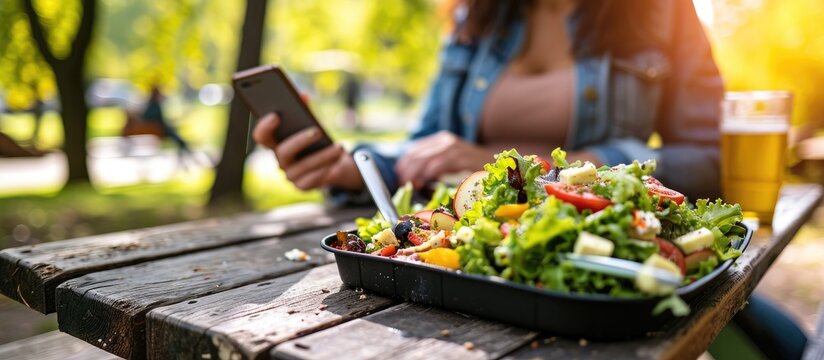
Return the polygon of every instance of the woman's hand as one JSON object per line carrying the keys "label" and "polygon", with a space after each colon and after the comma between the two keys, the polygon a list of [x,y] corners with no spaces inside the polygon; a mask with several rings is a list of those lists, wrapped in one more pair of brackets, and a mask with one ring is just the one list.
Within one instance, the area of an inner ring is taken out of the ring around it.
{"label": "woman's hand", "polygon": [[484,148],[469,143],[449,131],[442,131],[416,141],[400,160],[396,163],[395,170],[401,184],[411,181],[416,188],[422,187],[426,182],[438,179],[441,175],[467,170],[472,171],[480,169],[488,162],[492,161],[492,153]]}
{"label": "woman's hand", "polygon": [[323,136],[317,127],[308,128],[287,138],[280,143],[276,142],[274,134],[281,121],[277,114],[271,113],[260,119],[253,133],[253,137],[256,142],[274,151],[280,167],[284,170],[286,177],[302,190],[307,190],[327,186],[331,186],[347,190],[355,191],[363,189],[363,182],[352,158],[339,144],[334,144],[300,159],[296,159],[296,155]]}

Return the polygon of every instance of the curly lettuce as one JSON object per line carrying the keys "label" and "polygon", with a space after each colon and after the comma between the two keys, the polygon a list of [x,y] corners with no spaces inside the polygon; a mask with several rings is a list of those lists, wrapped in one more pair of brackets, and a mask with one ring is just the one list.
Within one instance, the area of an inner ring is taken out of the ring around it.
{"label": "curly lettuce", "polygon": [[499,230],[500,223],[489,218],[482,217],[477,219],[472,225],[468,225],[473,231],[474,236],[465,243],[457,248],[456,250],[460,256],[460,265],[464,272],[489,275],[496,275],[500,274],[492,264],[486,252],[488,248],[498,246],[504,238]]}
{"label": "curly lettuce", "polygon": [[539,206],[526,211],[519,220],[520,224],[516,231],[512,232],[509,241],[505,244],[511,257],[509,263],[511,278],[517,281],[531,283],[538,278],[544,267],[553,266],[558,253],[571,251],[579,230],[579,217],[574,207],[553,197],[549,197]]}
{"label": "curly lettuce", "polygon": [[696,200],[695,209],[690,208],[686,202],[679,205],[670,202],[662,209],[657,212],[656,216],[662,219],[662,236],[668,239],[673,239],[703,227],[712,231],[715,239],[711,246],[721,261],[741,256],[741,251],[732,247],[731,244],[740,239],[745,234],[744,229],[735,224],[743,219],[743,214],[739,204],[725,204],[721,199],[711,202],[707,199]]}
{"label": "curly lettuce", "polygon": [[[521,156],[516,150],[512,149],[496,155],[495,162],[485,165],[484,169],[489,173],[483,181],[483,194],[486,200],[483,205],[483,212],[485,216],[491,217],[494,211],[501,205],[522,203],[524,199],[518,197],[522,190],[526,196],[526,201],[531,207],[540,204],[547,195],[544,189],[536,180],[542,173],[544,167],[536,161],[536,156]],[[522,183],[522,188],[518,189],[512,186],[510,173],[517,170],[517,175]]]}

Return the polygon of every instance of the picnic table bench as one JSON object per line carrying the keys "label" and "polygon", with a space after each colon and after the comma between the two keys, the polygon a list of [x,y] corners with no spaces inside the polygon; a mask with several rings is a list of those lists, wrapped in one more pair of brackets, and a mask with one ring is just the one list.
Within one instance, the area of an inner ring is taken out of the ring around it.
{"label": "picnic table bench", "polygon": [[[381,357],[465,359],[482,358],[638,358],[693,359],[706,350],[721,330],[743,306],[763,275],[802,225],[807,221],[823,196],[819,185],[786,185],[777,206],[773,226],[759,228],[744,255],[692,303],[690,315],[671,321],[662,331],[632,340],[603,342],[547,334],[463,314],[387,298],[342,286],[333,257],[320,249],[319,242],[324,235],[351,227],[356,216],[372,216],[374,208],[330,208],[316,204],[293,205],[265,213],[245,214],[8,249],[0,251],[0,292],[42,313],[56,312],[60,330],[119,357],[138,358],[265,359],[377,358]],[[283,253],[295,248],[304,250],[312,256],[306,261],[289,261]]]}

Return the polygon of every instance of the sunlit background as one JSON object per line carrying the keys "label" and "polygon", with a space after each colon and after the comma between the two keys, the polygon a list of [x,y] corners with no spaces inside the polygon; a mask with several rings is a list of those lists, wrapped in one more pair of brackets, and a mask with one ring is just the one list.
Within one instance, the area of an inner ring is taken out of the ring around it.
{"label": "sunlit background", "polygon": [[[43,156],[0,159],[0,248],[192,219],[239,209],[265,209],[291,202],[322,199],[318,192],[298,193],[276,168],[272,154],[254,150],[248,158],[243,185],[245,203],[214,208],[206,207],[227,128],[229,102],[233,97],[229,81],[238,57],[245,2],[193,0],[165,1],[98,0],[95,29],[86,61],[87,80],[89,173],[92,184],[64,186],[67,173],[65,158],[59,151],[65,138],[58,111],[56,79],[35,44],[21,1],[4,0],[0,9],[0,131],[26,147],[47,151]],[[376,0],[280,0],[268,2],[262,47],[263,63],[280,63],[311,98],[311,106],[334,138],[350,144],[359,141],[399,141],[417,118],[421,99],[437,68],[438,47],[446,32],[445,4],[435,0],[409,0],[390,3]],[[796,94],[793,147],[817,136],[824,117],[824,37],[821,32],[824,4],[821,0],[694,0],[694,4],[714,48],[714,53],[729,90],[784,89]],[[181,159],[173,145],[148,136],[137,139],[128,154],[123,153],[120,135],[129,112],[141,112],[150,88],[158,84],[166,96],[164,108],[168,120],[192,149],[191,155]],[[80,0],[40,0],[35,3],[51,51],[59,59],[69,56],[82,12]],[[824,282],[812,277],[780,282],[771,274],[763,282],[794,295],[786,303],[809,329],[823,291],[797,284],[807,281]],[[361,91],[357,127],[347,120],[343,95],[348,77],[357,78]],[[53,327],[53,320],[20,320],[21,328],[10,334],[0,332],[0,342]],[[793,155],[791,179],[821,182],[820,168],[795,166],[802,156]],[[798,255],[770,272],[794,275],[814,261]],[[824,253],[819,243],[810,241],[788,251]],[[20,316],[7,299],[0,299],[0,317]],[[807,226],[798,238],[821,239],[820,225]]]}

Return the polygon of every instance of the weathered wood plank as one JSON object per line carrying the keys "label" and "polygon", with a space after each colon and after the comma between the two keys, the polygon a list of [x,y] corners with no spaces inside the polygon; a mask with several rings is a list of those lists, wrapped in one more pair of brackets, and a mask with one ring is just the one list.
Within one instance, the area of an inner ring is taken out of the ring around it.
{"label": "weathered wood plank", "polygon": [[[322,237],[338,228],[355,226],[351,223],[334,225],[312,231],[297,233],[281,238],[267,239],[230,247],[221,248],[94,273],[70,280],[60,285],[56,292],[58,322],[61,330],[118,355],[129,358],[145,358],[145,314],[153,308],[219,292],[267,279],[273,278],[330,262],[334,259],[330,254],[326,254],[318,245]],[[298,262],[285,260],[284,253],[294,248],[303,249],[312,255],[310,261]]]}
{"label": "weathered wood plank", "polygon": [[115,360],[121,358],[93,346],[81,340],[64,333],[57,331],[53,331],[47,333],[5,344],[0,345],[0,359],[33,360]]}
{"label": "weathered wood plank", "polygon": [[359,300],[360,294],[342,284],[335,264],[329,264],[310,270],[266,281],[152,310],[147,316],[148,357],[158,359],[174,357],[182,358],[259,359],[268,357],[268,350],[278,344],[296,337],[318,331],[343,322],[390,306],[394,301],[382,297],[369,295]]}
{"label": "weathered wood plank", "polygon": [[783,249],[811,215],[822,197],[822,187],[815,185],[785,186],[777,208],[772,228],[762,228],[757,231],[750,246],[731,268],[691,303],[692,313],[688,316],[674,321],[666,326],[664,331],[645,338],[621,342],[586,342],[586,346],[581,346],[578,339],[565,339],[548,336],[538,343],[536,348],[524,347],[509,357],[515,359],[554,358],[625,358],[629,357],[651,359],[694,359],[704,352],[722,329],[742,307],[760,280]]}
{"label": "weathered wood plank", "polygon": [[522,345],[529,342],[536,336],[534,332],[449,311],[404,303],[368,316],[358,319],[303,337],[280,344],[272,350],[271,356],[275,358],[294,359],[321,359],[340,358],[363,359],[476,359],[497,358]]}
{"label": "weathered wood plank", "polygon": [[54,312],[54,289],[63,281],[89,273],[138,263],[151,260],[305,230],[344,220],[351,220],[358,216],[369,215],[375,211],[367,208],[359,209],[329,209],[317,204],[301,204],[282,208],[266,213],[249,213],[230,217],[210,219],[137,230],[113,233],[63,241],[0,250],[0,292],[42,313]]}

